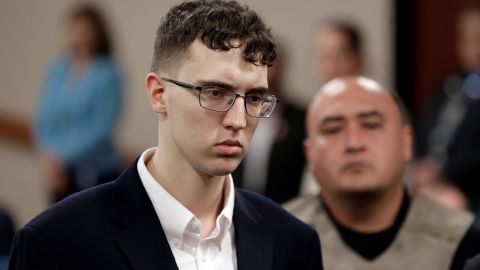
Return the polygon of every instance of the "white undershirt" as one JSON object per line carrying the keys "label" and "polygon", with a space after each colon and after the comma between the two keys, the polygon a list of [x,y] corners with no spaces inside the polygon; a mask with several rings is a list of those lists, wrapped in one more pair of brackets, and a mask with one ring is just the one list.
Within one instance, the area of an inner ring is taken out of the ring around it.
{"label": "white undershirt", "polygon": [[176,261],[177,265],[180,270],[208,270],[212,269],[227,270],[232,270],[237,269],[234,235],[233,217],[234,201],[234,189],[232,177],[228,175],[225,182],[224,189],[224,207],[216,220],[216,227],[208,237],[202,239],[200,236],[201,226],[201,222],[184,206],[169,193],[155,180],[146,167],[146,163],[153,155],[157,148],[151,148],[144,151],[137,164],[137,168],[140,178],[153,205],[157,215],[164,230],[166,237]]}

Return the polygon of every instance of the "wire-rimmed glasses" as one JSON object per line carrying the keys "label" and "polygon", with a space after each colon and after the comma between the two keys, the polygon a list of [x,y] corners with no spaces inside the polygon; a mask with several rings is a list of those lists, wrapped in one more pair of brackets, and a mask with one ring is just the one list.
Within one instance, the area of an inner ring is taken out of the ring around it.
{"label": "wire-rimmed glasses", "polygon": [[266,118],[270,116],[279,100],[274,95],[270,94],[265,90],[254,90],[250,91],[244,95],[239,94],[232,90],[223,88],[219,86],[213,85],[197,86],[171,79],[165,78],[161,78],[164,80],[174,84],[183,88],[199,91],[199,102],[200,106],[206,109],[219,112],[227,112],[233,105],[237,97],[244,97],[244,104],[247,115],[259,118]]}

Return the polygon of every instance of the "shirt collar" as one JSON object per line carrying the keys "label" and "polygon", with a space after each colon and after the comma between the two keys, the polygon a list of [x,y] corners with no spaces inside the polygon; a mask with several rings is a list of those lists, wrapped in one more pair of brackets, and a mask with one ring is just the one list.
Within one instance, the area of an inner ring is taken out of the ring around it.
{"label": "shirt collar", "polygon": [[[193,213],[172,196],[168,191],[163,188],[159,182],[155,180],[146,167],[146,163],[154,154],[156,147],[147,149],[143,152],[137,163],[137,168],[140,178],[147,193],[152,203],[166,235],[170,239],[177,239],[183,242],[183,236],[186,230],[193,226],[187,226],[196,219]],[[224,195],[224,205],[222,210],[216,220],[216,228],[213,232],[212,235],[218,232],[222,235],[229,230],[232,225],[234,204],[234,195],[235,195],[232,175],[228,175],[223,189]]]}
{"label": "shirt collar", "polygon": [[[233,222],[234,200],[235,193],[234,189],[234,185],[232,176],[229,173],[225,182],[223,191],[224,193],[224,206],[221,212],[217,218],[216,223],[217,228],[221,228],[223,232],[229,229],[230,229],[231,226]],[[223,229],[220,225],[223,217],[227,222],[226,226]]]}

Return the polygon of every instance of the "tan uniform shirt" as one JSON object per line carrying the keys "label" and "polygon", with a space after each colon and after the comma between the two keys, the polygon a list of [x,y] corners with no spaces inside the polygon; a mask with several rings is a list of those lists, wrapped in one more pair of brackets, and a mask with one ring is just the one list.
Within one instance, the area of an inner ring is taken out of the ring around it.
{"label": "tan uniform shirt", "polygon": [[299,198],[286,204],[285,208],[300,219],[314,227],[319,234],[321,241],[321,248],[324,266],[326,270],[364,270],[407,269],[436,270],[449,269],[456,251],[460,243],[473,221],[473,217],[470,213],[446,208],[421,195],[413,197],[407,216],[392,244],[381,254],[373,260],[367,260],[353,250],[344,242],[322,206],[318,195]]}

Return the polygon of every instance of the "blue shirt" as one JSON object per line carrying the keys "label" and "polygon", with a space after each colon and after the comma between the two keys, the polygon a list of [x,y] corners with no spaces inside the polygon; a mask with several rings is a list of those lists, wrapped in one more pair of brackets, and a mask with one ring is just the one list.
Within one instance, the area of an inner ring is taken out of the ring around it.
{"label": "blue shirt", "polygon": [[73,78],[69,76],[72,60],[67,56],[63,56],[54,63],[49,70],[43,84],[41,98],[38,109],[34,135],[37,147],[40,152],[51,152],[57,155],[66,168],[70,168],[78,166],[93,166],[100,173],[120,169],[120,158],[113,148],[114,127],[120,112],[122,92],[122,83],[120,73],[114,62],[109,57],[97,57],[92,60],[80,78]]}

